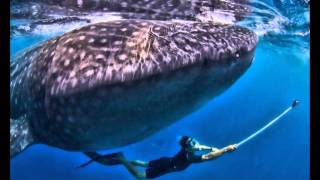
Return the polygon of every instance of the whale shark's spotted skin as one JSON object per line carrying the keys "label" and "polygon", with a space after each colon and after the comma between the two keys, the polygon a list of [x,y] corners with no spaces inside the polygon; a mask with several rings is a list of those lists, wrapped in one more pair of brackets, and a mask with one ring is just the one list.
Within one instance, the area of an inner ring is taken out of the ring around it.
{"label": "whale shark's spotted skin", "polygon": [[106,1],[105,4],[102,2],[95,6],[101,8],[106,11],[125,12],[124,17],[126,18],[130,18],[166,20],[175,19],[196,20],[198,15],[204,14],[208,12],[212,12],[221,10],[227,12],[231,13],[238,20],[242,19],[246,15],[250,12],[250,9],[244,5],[236,2],[233,0],[201,0],[203,1],[195,0],[184,1],[178,0],[169,0],[165,1],[157,0],[126,0],[124,1]]}
{"label": "whale shark's spotted skin", "polygon": [[257,37],[252,31],[238,26],[209,23],[191,22],[175,22],[140,20],[118,20],[104,23],[93,24],[70,32],[40,44],[15,57],[10,66],[11,76],[10,90],[11,98],[11,127],[22,127],[12,129],[10,141],[12,157],[32,143],[42,143],[68,150],[79,151],[90,151],[109,148],[113,148],[130,144],[145,138],[165,127],[198,108],[202,103],[206,102],[227,88],[250,66],[257,41]]}
{"label": "whale shark's spotted skin", "polygon": [[[90,88],[99,84],[111,84],[141,79],[151,75],[160,74],[194,64],[210,58],[218,60],[234,57],[242,51],[248,51],[253,49],[256,39],[253,33],[242,28],[228,25],[216,25],[208,23],[173,23],[158,21],[148,21],[126,20],[107,23],[101,23],[88,26],[64,35],[59,41],[54,52],[52,52],[52,63],[49,72],[55,77],[57,76],[52,85],[50,94],[70,93],[83,87],[86,89],[89,83]],[[227,34],[232,34],[231,40],[226,40]]]}

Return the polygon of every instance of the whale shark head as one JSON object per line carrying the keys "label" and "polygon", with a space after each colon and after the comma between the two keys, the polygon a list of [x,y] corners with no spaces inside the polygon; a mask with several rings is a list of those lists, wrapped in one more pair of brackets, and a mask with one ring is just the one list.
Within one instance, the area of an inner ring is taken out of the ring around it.
{"label": "whale shark head", "polygon": [[[46,140],[51,139],[48,143],[68,149],[77,150],[92,150],[117,147],[138,141],[156,132],[196,109],[231,85],[251,64],[258,37],[250,30],[238,26],[208,23],[186,22],[173,22],[134,20],[120,20],[106,23],[100,23],[80,28],[64,35],[57,39],[55,51],[51,52],[52,61],[47,73],[46,90],[46,115],[51,124],[55,124],[56,128],[51,128],[52,132],[46,131],[41,134]],[[56,141],[53,137],[57,133],[61,134]],[[57,132],[64,128],[64,132]]]}
{"label": "whale shark head", "polygon": [[[238,26],[212,23],[135,20],[120,20],[95,24],[80,28],[48,41],[30,50],[15,61],[12,76],[12,100],[17,103],[12,103],[12,109],[19,109],[19,114],[26,112],[26,119],[30,119],[30,125],[35,141],[70,150],[83,151],[113,148],[130,144],[139,141],[164,128],[200,107],[232,85],[246,70],[251,64],[257,42],[257,37],[252,31]],[[27,97],[28,101],[20,97]],[[19,78],[24,80],[21,84]],[[15,106],[22,105],[20,109]]]}
{"label": "whale shark head", "polygon": [[101,85],[109,85],[139,80],[155,75],[178,70],[185,67],[203,63],[230,64],[234,64],[240,61],[250,62],[252,60],[253,52],[257,42],[257,36],[251,31],[242,27],[230,25],[207,23],[183,22],[184,23],[173,22],[126,20],[121,20],[112,22],[96,24],[84,27],[66,34],[59,39],[55,50],[52,54],[52,62],[49,71],[51,75],[49,79],[50,89],[50,94],[55,95],[68,94]]}

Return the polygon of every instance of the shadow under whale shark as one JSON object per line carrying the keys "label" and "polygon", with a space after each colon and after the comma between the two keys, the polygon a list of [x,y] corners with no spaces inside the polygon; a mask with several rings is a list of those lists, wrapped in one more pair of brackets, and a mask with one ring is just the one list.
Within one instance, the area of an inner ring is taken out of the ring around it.
{"label": "shadow under whale shark", "polygon": [[139,141],[166,127],[195,110],[231,86],[251,65],[258,39],[254,32],[240,26],[210,23],[190,22],[174,22],[143,20],[118,20],[109,22],[94,24],[80,28],[35,46],[16,56],[11,63],[10,72],[11,81],[10,86],[11,101],[10,130],[11,158],[16,155],[32,144],[41,143],[71,151],[92,151],[119,147],[131,144]]}

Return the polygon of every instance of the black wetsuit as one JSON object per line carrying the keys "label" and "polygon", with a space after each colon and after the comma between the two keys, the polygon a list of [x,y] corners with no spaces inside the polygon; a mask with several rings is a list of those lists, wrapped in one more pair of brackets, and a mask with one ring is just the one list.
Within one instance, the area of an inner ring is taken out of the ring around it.
{"label": "black wetsuit", "polygon": [[175,156],[170,158],[166,157],[165,157],[150,161],[149,164],[148,168],[146,170],[146,178],[155,178],[168,173],[173,172],[181,171],[185,169],[190,165],[193,163],[200,162],[202,161],[200,156],[195,155],[193,152],[189,152],[184,149],[181,149]]}

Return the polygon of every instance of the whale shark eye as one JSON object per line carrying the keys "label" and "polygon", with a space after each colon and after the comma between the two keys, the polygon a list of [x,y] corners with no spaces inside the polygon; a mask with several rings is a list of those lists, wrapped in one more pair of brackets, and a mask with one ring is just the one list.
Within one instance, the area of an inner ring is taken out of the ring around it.
{"label": "whale shark eye", "polygon": [[234,55],[236,59],[237,57],[237,59],[240,58],[240,56],[241,56],[243,51],[241,50],[243,49],[240,49],[236,51]]}

